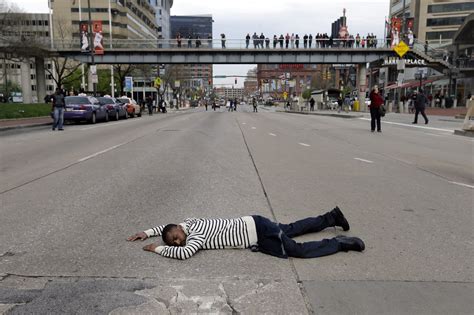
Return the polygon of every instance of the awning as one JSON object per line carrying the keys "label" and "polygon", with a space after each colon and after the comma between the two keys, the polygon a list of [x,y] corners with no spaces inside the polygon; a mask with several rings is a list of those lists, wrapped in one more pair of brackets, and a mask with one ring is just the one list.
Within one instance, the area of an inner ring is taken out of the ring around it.
{"label": "awning", "polygon": [[[419,87],[420,85],[420,81],[418,80],[414,80],[406,82],[399,86],[396,83],[388,86],[384,87],[384,90],[388,90],[398,88],[408,88]],[[422,81],[422,85],[425,85],[433,82],[436,81],[432,79],[430,80],[426,80]]]}

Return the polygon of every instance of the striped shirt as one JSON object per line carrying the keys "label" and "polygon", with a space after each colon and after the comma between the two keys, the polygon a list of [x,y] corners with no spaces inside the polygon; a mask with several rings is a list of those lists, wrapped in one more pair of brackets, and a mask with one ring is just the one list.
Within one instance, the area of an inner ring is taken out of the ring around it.
{"label": "striped shirt", "polygon": [[[185,220],[181,225],[187,237],[185,246],[158,246],[155,250],[155,252],[165,257],[174,258],[183,260],[189,258],[201,249],[217,249],[240,248],[248,248],[253,245],[257,245],[257,235],[254,218],[250,216],[239,217],[241,218],[229,219],[204,219],[190,218]],[[144,231],[149,237],[161,235],[165,225],[163,225]]]}

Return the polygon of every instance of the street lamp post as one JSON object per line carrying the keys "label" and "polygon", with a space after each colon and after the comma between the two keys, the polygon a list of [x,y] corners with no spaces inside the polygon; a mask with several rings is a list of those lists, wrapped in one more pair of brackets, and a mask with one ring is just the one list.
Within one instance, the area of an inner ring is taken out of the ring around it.
{"label": "street lamp post", "polygon": [[[84,91],[86,86],[85,81],[85,74],[84,76],[85,71],[85,67],[83,63],[81,65],[81,87]],[[82,9],[81,0],[79,0],[79,4],[78,2],[79,8],[79,21],[81,24],[82,20]]]}
{"label": "street lamp post", "polygon": [[[108,1],[109,21],[109,35],[110,45],[110,49],[113,49],[113,41],[112,43],[113,38],[112,31],[112,17],[111,4],[111,0]],[[111,76],[111,96],[114,97],[115,97],[115,91],[114,74],[114,70],[113,65],[110,66]]]}
{"label": "street lamp post", "polygon": [[[95,63],[94,52],[94,48],[93,39],[92,24],[91,11],[90,0],[88,0],[88,16],[89,22],[88,20],[89,25],[90,41],[90,47],[89,47],[91,55],[91,68],[96,66]],[[96,93],[96,85],[93,81],[92,86],[93,84],[93,94],[95,97]]]}

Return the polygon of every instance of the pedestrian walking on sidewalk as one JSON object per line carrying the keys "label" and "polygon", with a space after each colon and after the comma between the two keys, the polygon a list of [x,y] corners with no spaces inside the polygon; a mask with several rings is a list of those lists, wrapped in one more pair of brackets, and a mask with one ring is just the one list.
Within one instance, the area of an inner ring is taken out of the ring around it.
{"label": "pedestrian walking on sidewalk", "polygon": [[381,119],[380,110],[381,106],[385,103],[382,97],[379,93],[378,86],[376,85],[371,92],[369,97],[371,102],[370,106],[371,122],[371,132],[374,132],[376,127],[377,127],[377,132],[381,132]]}
{"label": "pedestrian walking on sidewalk", "polygon": [[146,99],[147,109],[148,107],[148,112],[150,116],[153,115],[153,99],[150,94]]}
{"label": "pedestrian walking on sidewalk", "polygon": [[258,112],[257,106],[257,102],[255,98],[255,97],[252,98],[253,112]]}
{"label": "pedestrian walking on sidewalk", "polygon": [[172,224],[158,226],[135,234],[127,238],[128,241],[145,240],[150,237],[161,235],[164,245],[160,245],[158,242],[149,244],[143,247],[143,250],[153,252],[165,257],[183,260],[190,258],[198,251],[202,249],[250,249],[254,252],[260,252],[280,258],[296,257],[301,258],[315,258],[334,254],[341,251],[355,251],[362,252],[365,248],[365,244],[360,238],[341,235],[320,241],[311,241],[298,244],[293,238],[305,234],[318,232],[330,227],[340,227],[344,231],[348,231],[351,227],[338,206],[331,211],[316,217],[310,217],[288,224],[277,223],[258,215],[251,215],[233,219],[216,218],[212,219],[200,218],[188,218],[178,225]]}
{"label": "pedestrian walking on sidewalk", "polygon": [[425,113],[425,107],[428,102],[428,98],[425,95],[421,89],[420,90],[419,92],[414,92],[416,93],[415,104],[414,103],[415,109],[415,115],[414,119],[413,124],[417,124],[418,118],[418,114],[421,113],[421,114],[425,120],[425,124],[428,124],[429,121]]}
{"label": "pedestrian walking on sidewalk", "polygon": [[57,86],[55,93],[52,97],[52,107],[54,120],[52,128],[53,132],[57,127],[60,131],[64,130],[63,127],[64,119],[65,101],[65,97],[63,91],[58,87]]}
{"label": "pedestrian walking on sidewalk", "polygon": [[313,97],[312,96],[309,102],[310,104],[310,111],[314,111],[314,109],[315,101]]}

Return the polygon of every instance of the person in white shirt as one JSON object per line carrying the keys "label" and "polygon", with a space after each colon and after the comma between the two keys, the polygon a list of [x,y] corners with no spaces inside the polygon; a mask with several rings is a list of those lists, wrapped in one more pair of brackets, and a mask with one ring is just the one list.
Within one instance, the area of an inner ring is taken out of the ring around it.
{"label": "person in white shirt", "polygon": [[295,257],[304,258],[314,258],[334,254],[340,251],[361,251],[365,250],[365,243],[358,237],[348,237],[340,235],[333,238],[320,241],[313,241],[302,243],[298,243],[291,238],[304,234],[318,232],[326,228],[340,226],[345,232],[351,228],[339,207],[335,207],[332,211],[320,216],[307,218],[288,224],[275,223],[264,217],[256,215],[248,216],[232,219],[202,219],[190,218],[177,225],[171,224],[158,226],[142,232],[137,233],[127,238],[128,241],[145,240],[150,237],[161,235],[165,245],[154,243],[146,245],[143,250],[157,253],[165,257],[184,260],[190,258],[201,249],[251,248],[252,251],[258,251],[281,258]]}

